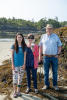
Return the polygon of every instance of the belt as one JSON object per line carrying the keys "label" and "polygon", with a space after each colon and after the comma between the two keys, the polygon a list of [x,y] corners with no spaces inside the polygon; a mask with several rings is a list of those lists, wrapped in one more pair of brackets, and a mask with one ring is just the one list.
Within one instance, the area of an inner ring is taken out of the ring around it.
{"label": "belt", "polygon": [[43,56],[51,57],[55,57],[57,55],[51,55],[43,54]]}

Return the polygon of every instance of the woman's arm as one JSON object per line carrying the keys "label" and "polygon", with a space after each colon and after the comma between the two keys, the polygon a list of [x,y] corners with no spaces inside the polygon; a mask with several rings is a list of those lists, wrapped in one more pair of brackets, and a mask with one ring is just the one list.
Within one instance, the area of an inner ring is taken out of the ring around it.
{"label": "woman's arm", "polygon": [[39,63],[42,59],[42,46],[39,46]]}
{"label": "woman's arm", "polygon": [[24,53],[24,63],[23,68],[25,71],[26,63],[26,50]]}
{"label": "woman's arm", "polygon": [[15,69],[14,64],[14,50],[11,50],[12,58],[12,70],[14,70]]}

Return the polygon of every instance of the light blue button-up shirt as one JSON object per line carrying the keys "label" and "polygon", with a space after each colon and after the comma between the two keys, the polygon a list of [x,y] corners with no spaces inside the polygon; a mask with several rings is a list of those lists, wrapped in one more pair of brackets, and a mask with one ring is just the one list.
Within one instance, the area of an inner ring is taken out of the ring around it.
{"label": "light blue button-up shirt", "polygon": [[40,41],[39,46],[42,46],[43,48],[43,54],[52,55],[56,55],[58,52],[58,47],[61,46],[62,46],[62,44],[57,34],[52,33],[51,35],[45,34],[42,35]]}

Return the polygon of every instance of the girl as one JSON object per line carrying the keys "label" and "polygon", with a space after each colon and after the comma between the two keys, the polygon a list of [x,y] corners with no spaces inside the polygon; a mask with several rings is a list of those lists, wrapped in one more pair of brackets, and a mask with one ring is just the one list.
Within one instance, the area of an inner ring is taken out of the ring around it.
{"label": "girl", "polygon": [[[31,80],[30,75],[31,77],[31,72],[29,71],[32,71],[33,82],[35,90],[35,93],[38,93],[37,84],[37,74],[38,60],[38,45],[34,44],[33,40],[34,42],[34,36],[31,34],[29,34],[28,37],[28,42],[27,49],[26,62],[26,66],[27,80],[27,86],[28,84],[26,92],[27,93],[31,92],[30,91]],[[33,43],[32,44],[32,42],[33,42]]]}
{"label": "girl", "polygon": [[20,90],[21,86],[22,78],[24,73],[26,60],[26,46],[23,35],[21,33],[17,33],[16,38],[15,36],[15,41],[14,46],[13,44],[11,48],[12,50],[12,64],[13,78],[13,82],[14,94],[14,98],[18,97],[16,96],[21,96]]}

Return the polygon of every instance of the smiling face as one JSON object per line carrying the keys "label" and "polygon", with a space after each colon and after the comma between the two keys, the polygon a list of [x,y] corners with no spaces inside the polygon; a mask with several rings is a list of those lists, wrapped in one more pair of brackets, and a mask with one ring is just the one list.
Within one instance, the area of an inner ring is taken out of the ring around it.
{"label": "smiling face", "polygon": [[28,39],[29,43],[32,43],[33,41],[33,39]]}
{"label": "smiling face", "polygon": [[52,28],[46,28],[46,32],[47,34],[51,34],[53,30]]}
{"label": "smiling face", "polygon": [[28,34],[28,40],[30,44],[33,42],[34,42],[34,35],[30,34]]}
{"label": "smiling face", "polygon": [[21,43],[23,38],[21,35],[17,35],[17,39],[18,43]]}

